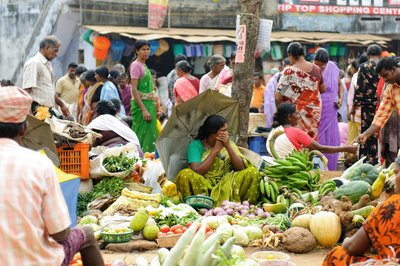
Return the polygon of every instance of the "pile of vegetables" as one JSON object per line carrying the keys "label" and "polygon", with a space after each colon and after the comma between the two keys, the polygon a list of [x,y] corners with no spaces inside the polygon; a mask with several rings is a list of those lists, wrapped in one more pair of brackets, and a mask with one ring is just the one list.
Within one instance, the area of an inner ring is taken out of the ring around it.
{"label": "pile of vegetables", "polygon": [[[161,248],[158,253],[158,257],[152,258],[152,263],[157,263],[157,265],[169,266],[188,265],[240,265],[257,265],[253,260],[246,260],[244,251],[241,247],[234,244],[236,239],[235,236],[227,238],[223,245],[220,244],[222,239],[223,234],[217,232],[206,239],[206,228],[204,224],[198,230],[198,223],[194,222],[179,239],[174,247],[170,250],[163,248]],[[147,260],[139,256],[136,261],[136,265],[148,265]]]}
{"label": "pile of vegetables", "polygon": [[108,172],[112,173],[123,172],[128,171],[133,172],[135,163],[137,159],[136,158],[132,158],[130,157],[126,154],[121,153],[121,154],[117,156],[113,155],[105,158],[104,159],[102,163],[104,167]]}
{"label": "pile of vegetables", "polygon": [[254,205],[250,205],[248,201],[243,201],[242,203],[232,202],[226,200],[222,202],[222,206],[214,208],[209,210],[205,209],[200,209],[199,213],[206,216],[223,216],[228,215],[237,218],[245,217],[251,219],[262,218],[266,218],[270,215],[261,208]]}

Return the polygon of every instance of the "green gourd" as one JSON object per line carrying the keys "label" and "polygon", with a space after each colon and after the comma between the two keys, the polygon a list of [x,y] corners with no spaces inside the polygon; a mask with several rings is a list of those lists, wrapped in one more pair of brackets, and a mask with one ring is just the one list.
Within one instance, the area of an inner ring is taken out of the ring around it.
{"label": "green gourd", "polygon": [[379,174],[378,170],[372,165],[368,164],[361,164],[361,165],[355,168],[351,173],[349,177],[349,179],[353,181],[358,180],[360,180],[365,181],[371,185],[372,185],[377,178]]}
{"label": "green gourd", "polygon": [[344,196],[347,196],[352,203],[354,204],[358,202],[361,197],[365,194],[371,195],[372,189],[370,184],[364,181],[358,180],[354,181],[352,181],[348,183],[341,186],[335,190],[335,195],[336,199],[341,199],[343,195]]}

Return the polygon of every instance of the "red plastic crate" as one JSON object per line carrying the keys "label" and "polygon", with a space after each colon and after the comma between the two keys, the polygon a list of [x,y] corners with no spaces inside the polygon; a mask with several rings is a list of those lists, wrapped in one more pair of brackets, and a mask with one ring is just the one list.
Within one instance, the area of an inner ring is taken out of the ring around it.
{"label": "red plastic crate", "polygon": [[88,179],[90,170],[89,159],[89,144],[85,143],[79,143],[71,147],[67,145],[62,145],[64,146],[57,147],[57,151],[60,162],[60,169],[65,172],[70,174],[74,174],[79,176],[83,179]]}

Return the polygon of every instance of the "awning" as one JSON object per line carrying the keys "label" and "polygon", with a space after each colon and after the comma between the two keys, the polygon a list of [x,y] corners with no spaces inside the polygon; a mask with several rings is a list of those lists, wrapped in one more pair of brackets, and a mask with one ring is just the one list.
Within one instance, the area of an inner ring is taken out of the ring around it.
{"label": "awning", "polygon": [[[101,34],[108,34],[113,33],[130,38],[139,39],[151,40],[163,38],[169,38],[194,43],[204,42],[227,41],[235,42],[235,30],[217,29],[205,29],[183,28],[173,28],[151,29],[143,27],[113,26],[108,26],[86,25],[85,27],[93,30]],[[272,32],[271,41],[283,42],[285,43],[295,41],[315,43],[340,42],[350,44],[368,45],[372,43],[385,44],[392,39],[376,35],[362,34],[328,33],[329,32],[303,32],[281,31]]]}

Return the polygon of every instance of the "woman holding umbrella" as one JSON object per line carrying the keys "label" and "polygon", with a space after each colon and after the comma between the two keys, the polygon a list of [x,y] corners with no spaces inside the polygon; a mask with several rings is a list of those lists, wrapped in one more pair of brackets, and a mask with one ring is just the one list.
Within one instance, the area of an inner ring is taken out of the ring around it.
{"label": "woman holding umbrella", "polygon": [[133,97],[131,105],[131,114],[133,123],[132,128],[137,135],[139,139],[143,152],[151,152],[155,151],[155,147],[154,143],[158,136],[157,125],[157,116],[156,103],[157,95],[154,89],[154,84],[152,80],[152,76],[150,71],[145,64],[150,54],[150,45],[148,41],[144,40],[137,40],[135,44],[136,54],[136,60],[130,65],[130,72],[132,88],[132,95]]}
{"label": "woman holding umbrella", "polygon": [[188,159],[189,167],[180,171],[175,180],[179,191],[184,199],[186,196],[202,194],[209,196],[214,200],[214,205],[219,206],[223,200],[228,200],[237,202],[241,202],[246,200],[253,204],[256,203],[258,195],[258,186],[260,178],[259,172],[244,157],[233,142],[229,140],[228,126],[226,120],[222,116],[216,115],[212,115],[206,118],[204,123],[199,129],[196,139],[191,142],[188,147]]}

